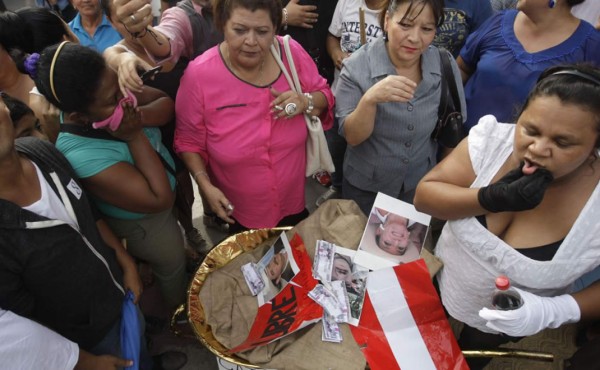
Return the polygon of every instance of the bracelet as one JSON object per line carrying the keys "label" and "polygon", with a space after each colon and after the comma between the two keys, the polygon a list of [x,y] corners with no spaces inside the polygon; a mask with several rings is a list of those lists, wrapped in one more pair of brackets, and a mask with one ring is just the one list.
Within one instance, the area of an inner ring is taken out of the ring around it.
{"label": "bracelet", "polygon": [[124,23],[122,23],[126,30],[132,37],[136,39],[144,37],[148,32],[148,27],[147,27],[141,31],[137,32],[131,32],[128,28]]}
{"label": "bracelet", "polygon": [[303,94],[308,100],[308,106],[306,110],[304,112],[305,114],[310,115],[312,112],[314,108],[313,96],[309,93],[305,93]]}
{"label": "bracelet", "polygon": [[209,179],[210,179],[206,171],[202,170],[200,171],[198,171],[193,174],[193,179],[197,182],[198,182],[197,177],[199,175],[203,175],[207,177]]}
{"label": "bracelet", "polygon": [[284,31],[287,30],[288,26],[288,12],[286,8],[284,6],[283,11],[283,29]]}

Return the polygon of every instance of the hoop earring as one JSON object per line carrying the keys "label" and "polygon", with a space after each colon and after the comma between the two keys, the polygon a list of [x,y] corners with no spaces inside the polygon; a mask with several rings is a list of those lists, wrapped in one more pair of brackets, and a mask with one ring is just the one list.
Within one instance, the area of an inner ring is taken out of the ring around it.
{"label": "hoop earring", "polygon": [[549,0],[548,5],[549,8],[552,9],[554,8],[556,4],[555,0]]}

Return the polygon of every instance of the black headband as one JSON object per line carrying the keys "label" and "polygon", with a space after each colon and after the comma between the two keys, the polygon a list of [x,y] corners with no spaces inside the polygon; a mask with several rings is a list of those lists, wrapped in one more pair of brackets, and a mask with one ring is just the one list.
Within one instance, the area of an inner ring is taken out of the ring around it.
{"label": "black headband", "polygon": [[566,70],[561,70],[553,73],[548,76],[544,77],[544,79],[551,76],[558,75],[569,75],[578,77],[586,80],[600,87],[600,79],[597,78],[587,73],[581,72],[577,70],[573,69],[570,69]]}

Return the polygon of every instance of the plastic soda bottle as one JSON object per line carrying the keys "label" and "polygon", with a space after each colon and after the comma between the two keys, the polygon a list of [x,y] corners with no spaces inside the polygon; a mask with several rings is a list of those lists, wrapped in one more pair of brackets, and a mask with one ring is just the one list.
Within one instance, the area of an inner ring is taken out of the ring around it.
{"label": "plastic soda bottle", "polygon": [[521,307],[523,303],[520,295],[515,289],[510,287],[510,280],[505,275],[501,275],[496,278],[495,282],[496,288],[493,295],[492,300],[492,305],[495,309],[500,310],[513,310]]}

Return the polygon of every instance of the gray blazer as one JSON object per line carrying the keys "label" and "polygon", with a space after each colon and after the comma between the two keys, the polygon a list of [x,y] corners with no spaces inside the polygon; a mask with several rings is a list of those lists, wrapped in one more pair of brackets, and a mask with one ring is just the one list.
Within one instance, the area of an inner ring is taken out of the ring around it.
{"label": "gray blazer", "polygon": [[[373,133],[369,138],[358,145],[347,147],[344,162],[344,178],[355,187],[369,192],[382,192],[397,198],[401,190],[408,192],[416,188],[417,183],[436,163],[437,143],[430,136],[436,124],[441,92],[441,65],[438,49],[432,45],[423,54],[421,59],[422,79],[417,88],[413,99],[406,103],[380,103],[377,108]],[[352,113],[365,92],[376,83],[389,75],[397,75],[396,70],[389,58],[383,39],[379,39],[363,46],[344,62],[336,90],[336,116],[339,120],[341,136],[345,136],[344,129],[345,118]],[[459,91],[463,116],[466,120],[465,102],[460,72],[456,63],[452,61],[455,78]]]}

